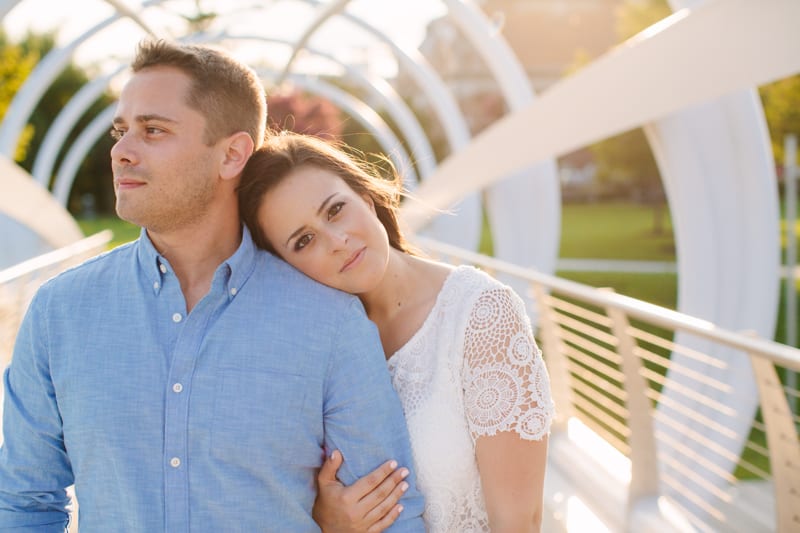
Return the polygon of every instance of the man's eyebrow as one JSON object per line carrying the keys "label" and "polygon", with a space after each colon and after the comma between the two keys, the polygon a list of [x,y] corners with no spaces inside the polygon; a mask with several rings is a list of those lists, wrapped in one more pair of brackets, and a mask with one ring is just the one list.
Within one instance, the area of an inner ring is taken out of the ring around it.
{"label": "man's eyebrow", "polygon": [[[171,118],[162,115],[156,114],[143,114],[135,117],[133,121],[140,123],[151,121],[156,121],[172,123],[176,123],[177,121]],[[127,122],[123,118],[119,117],[114,117],[112,121],[115,125]]]}
{"label": "man's eyebrow", "polygon": [[[333,193],[323,201],[317,211],[317,217],[324,210],[326,206],[335,195],[336,197],[336,193]],[[284,246],[288,246],[289,242],[299,234],[301,233],[304,228],[301,227],[291,234],[287,240]]]}

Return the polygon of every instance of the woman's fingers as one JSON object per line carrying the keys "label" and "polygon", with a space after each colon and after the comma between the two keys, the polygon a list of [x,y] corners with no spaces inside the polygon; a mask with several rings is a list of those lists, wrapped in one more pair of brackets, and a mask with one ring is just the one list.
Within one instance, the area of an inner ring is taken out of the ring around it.
{"label": "woman's fingers", "polygon": [[318,474],[317,478],[320,485],[327,483],[338,483],[336,475],[343,462],[342,453],[336,450],[331,454],[329,455],[323,463]]}

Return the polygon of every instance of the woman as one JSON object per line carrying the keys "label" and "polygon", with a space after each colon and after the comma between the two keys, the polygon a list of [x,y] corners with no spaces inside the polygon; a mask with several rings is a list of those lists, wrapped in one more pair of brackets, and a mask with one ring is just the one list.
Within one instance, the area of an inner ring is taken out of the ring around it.
{"label": "woman", "polygon": [[[538,531],[541,519],[547,440],[553,410],[548,377],[521,300],[513,291],[472,266],[455,267],[429,260],[413,252],[405,240],[398,224],[399,179],[384,180],[372,167],[320,139],[283,132],[273,136],[249,159],[239,190],[241,214],[258,245],[274,253],[317,281],[359,296],[370,319],[377,325],[394,385],[403,404],[415,458],[418,486],[426,498],[425,522],[430,532],[501,531]],[[383,474],[376,474],[370,483],[365,478],[350,487],[346,497],[322,483],[314,515],[326,531],[334,522],[356,531],[368,525],[380,531],[395,518],[400,509],[384,510],[397,500],[376,487]],[[341,457],[334,455],[322,468],[320,479],[340,464]]]}

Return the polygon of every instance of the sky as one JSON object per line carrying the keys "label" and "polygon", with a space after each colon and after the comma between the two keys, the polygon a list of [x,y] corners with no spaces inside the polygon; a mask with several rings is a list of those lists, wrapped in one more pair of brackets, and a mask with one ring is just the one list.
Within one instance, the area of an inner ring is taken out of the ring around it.
{"label": "sky", "polygon": [[[139,0],[75,0],[55,2],[51,0],[22,0],[2,21],[3,28],[12,39],[20,38],[28,29],[40,32],[55,30],[60,44],[67,43],[114,13],[113,4],[121,4],[140,14],[142,21],[159,35],[178,36],[185,32],[186,23],[182,16],[196,14],[198,3],[202,10],[230,13],[219,24],[229,32],[244,35],[259,35],[294,41],[314,18],[316,10],[308,1],[292,0],[167,0],[141,11],[140,6],[146,3]],[[352,0],[345,9],[385,32],[402,47],[416,48],[424,37],[425,27],[428,21],[445,13],[446,7],[439,0]],[[392,75],[396,67],[386,47],[376,44],[373,36],[341,18],[334,18],[319,29],[311,43],[313,47],[364,65],[383,77]],[[96,65],[103,71],[131,55],[137,41],[145,35],[139,26],[127,20],[120,21],[100,32],[76,50],[74,60],[82,65]],[[291,48],[284,45],[252,44],[237,46],[237,54],[247,61],[283,64]],[[252,6],[260,6],[256,12]]]}

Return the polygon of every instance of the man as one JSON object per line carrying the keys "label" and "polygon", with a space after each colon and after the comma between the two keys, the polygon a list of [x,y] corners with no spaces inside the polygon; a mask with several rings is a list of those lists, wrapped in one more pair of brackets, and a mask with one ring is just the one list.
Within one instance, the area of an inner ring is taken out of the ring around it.
{"label": "man", "polygon": [[[271,255],[256,250],[238,215],[236,191],[242,167],[264,136],[266,112],[263,90],[253,71],[212,48],[157,42],[140,43],[132,74],[120,97],[112,131],[117,141],[111,152],[118,215],[143,227],[140,239],[93,259],[43,285],[32,302],[18,336],[11,365],[5,375],[4,442],[0,455],[0,531],[63,531],[68,520],[65,488],[74,483],[80,506],[80,532],[293,532],[318,530],[311,517],[316,471],[322,461],[321,448],[341,450],[347,461],[339,474],[349,484],[390,456],[406,466],[412,463],[402,411],[392,389],[376,329],[366,318],[358,300],[310,281]],[[395,531],[424,531],[420,515],[423,504],[411,474]]]}

